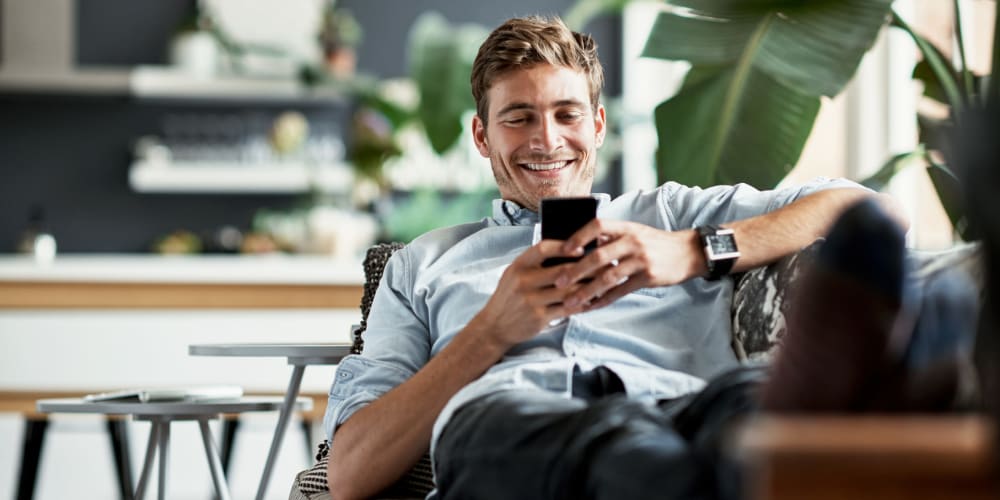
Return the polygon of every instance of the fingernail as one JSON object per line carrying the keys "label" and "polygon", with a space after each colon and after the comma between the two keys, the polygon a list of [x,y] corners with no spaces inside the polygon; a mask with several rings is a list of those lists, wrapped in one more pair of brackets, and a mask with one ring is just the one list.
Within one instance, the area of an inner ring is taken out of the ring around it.
{"label": "fingernail", "polygon": [[565,306],[571,308],[575,307],[579,304],[579,300],[575,297],[570,297],[565,300],[564,303]]}
{"label": "fingernail", "polygon": [[564,275],[560,275],[555,282],[556,287],[560,288],[564,287],[568,285],[569,281],[568,277]]}

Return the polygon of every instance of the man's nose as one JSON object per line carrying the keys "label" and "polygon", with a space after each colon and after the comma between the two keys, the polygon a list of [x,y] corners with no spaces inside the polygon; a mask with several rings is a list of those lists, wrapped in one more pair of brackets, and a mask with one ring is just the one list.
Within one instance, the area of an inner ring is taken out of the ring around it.
{"label": "man's nose", "polygon": [[532,134],[530,145],[533,150],[544,152],[551,152],[558,148],[562,145],[562,132],[560,124],[552,117],[547,117],[538,121],[538,124]]}

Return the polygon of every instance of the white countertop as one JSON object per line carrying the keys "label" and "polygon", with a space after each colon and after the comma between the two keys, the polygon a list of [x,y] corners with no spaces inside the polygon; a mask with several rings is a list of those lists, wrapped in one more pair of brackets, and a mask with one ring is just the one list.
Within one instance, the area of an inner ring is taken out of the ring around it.
{"label": "white countertop", "polygon": [[148,254],[62,254],[49,263],[38,263],[32,257],[0,253],[0,281],[77,282],[188,283],[342,285],[361,285],[364,281],[361,259],[348,261],[321,256],[277,255],[236,256],[230,255],[165,256]]}

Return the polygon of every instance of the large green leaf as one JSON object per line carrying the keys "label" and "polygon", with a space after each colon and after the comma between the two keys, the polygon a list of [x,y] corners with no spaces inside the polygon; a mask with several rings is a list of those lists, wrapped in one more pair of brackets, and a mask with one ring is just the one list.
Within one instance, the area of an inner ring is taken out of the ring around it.
{"label": "large green leaf", "polygon": [[434,12],[426,12],[416,20],[410,33],[409,46],[410,72],[420,91],[420,101],[417,113],[423,124],[431,146],[439,154],[444,153],[456,143],[463,130],[462,116],[469,110],[474,108],[470,85],[471,69],[477,48],[487,36],[487,30],[477,25],[451,26],[441,15]]}
{"label": "large green leaf", "polygon": [[692,68],[680,92],[656,108],[654,117],[659,139],[657,155],[659,181],[673,180],[684,184],[701,186],[747,182],[759,188],[770,188],[777,184],[795,165],[813,125],[820,106],[820,98],[802,93],[775,81],[765,73],[752,67],[707,66]]}
{"label": "large green leaf", "polygon": [[658,16],[644,50],[643,56],[674,60],[686,60],[695,65],[716,64],[749,65],[767,74],[776,82],[808,95],[837,95],[852,77],[865,52],[873,45],[880,29],[888,20],[891,0],[754,0],[750,2],[731,0],[674,0],[674,6],[665,10]]}

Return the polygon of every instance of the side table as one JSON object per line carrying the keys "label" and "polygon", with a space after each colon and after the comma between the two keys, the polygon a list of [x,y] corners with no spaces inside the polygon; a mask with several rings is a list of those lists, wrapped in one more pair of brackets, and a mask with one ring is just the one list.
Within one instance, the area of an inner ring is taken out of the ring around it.
{"label": "side table", "polygon": [[[231,496],[216,445],[208,424],[209,420],[226,413],[239,413],[257,411],[275,411],[284,407],[284,402],[281,398],[255,397],[243,397],[225,400],[207,401],[172,401],[154,402],[116,401],[88,402],[78,398],[56,399],[42,399],[37,402],[37,411],[45,413],[82,413],[112,415],[132,415],[135,420],[151,422],[151,428],[143,465],[134,498],[140,500],[144,497],[156,451],[159,450],[158,473],[159,480],[158,499],[164,500],[166,496],[167,470],[170,434],[170,423],[174,421],[198,421],[215,489],[220,499],[230,500]],[[291,406],[304,410],[311,409],[312,401],[308,399],[292,401]]]}
{"label": "side table", "polygon": [[294,367],[292,373],[280,412],[278,421],[256,495],[256,500],[263,500],[268,487],[270,478],[293,409],[293,404],[297,399],[306,365],[333,365],[339,363],[342,358],[350,354],[351,343],[247,343],[245,344],[199,344],[189,346],[189,355],[253,357],[286,357],[288,363]]}

